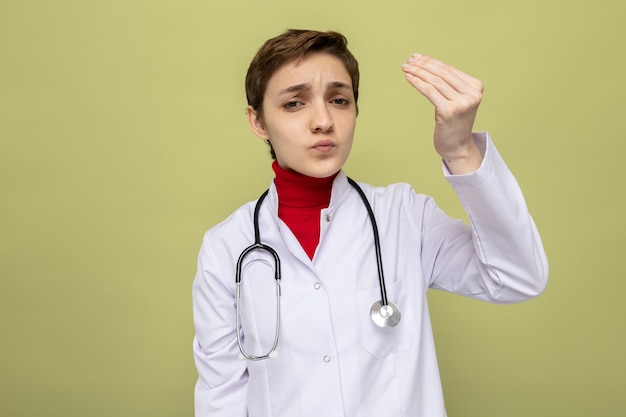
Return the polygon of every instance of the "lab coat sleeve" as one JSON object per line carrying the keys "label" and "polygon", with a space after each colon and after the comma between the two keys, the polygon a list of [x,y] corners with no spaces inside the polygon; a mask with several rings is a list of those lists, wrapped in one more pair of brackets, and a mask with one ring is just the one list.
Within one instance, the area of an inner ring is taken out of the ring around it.
{"label": "lab coat sleeve", "polygon": [[232,287],[221,271],[217,256],[213,253],[211,243],[211,230],[205,236],[198,259],[198,267],[192,290],[194,322],[196,333],[193,343],[193,352],[199,377],[195,389],[195,417],[247,417],[247,373],[246,362],[238,359],[238,348],[235,330],[235,299]]}
{"label": "lab coat sleeve", "polygon": [[430,199],[425,207],[423,225],[423,264],[429,286],[486,301],[498,303],[510,303],[522,301],[540,295],[547,285],[548,263],[537,228],[527,208],[521,189],[486,133],[474,134],[474,139],[483,152],[484,158],[481,167],[474,173],[463,175],[451,175],[444,166],[444,174],[455,190],[468,216],[471,228],[461,221],[451,221]]}

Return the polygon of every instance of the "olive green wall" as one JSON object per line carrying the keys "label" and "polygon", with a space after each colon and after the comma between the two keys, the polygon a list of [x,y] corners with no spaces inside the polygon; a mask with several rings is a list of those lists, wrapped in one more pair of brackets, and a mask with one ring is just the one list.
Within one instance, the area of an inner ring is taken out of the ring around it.
{"label": "olive green wall", "polygon": [[488,130],[524,189],[530,208],[542,233],[551,264],[551,280],[547,293],[539,299],[513,306],[496,306],[433,291],[430,297],[449,417],[614,416],[626,414],[622,395],[626,385],[624,275],[626,112],[624,3],[610,0],[557,2],[476,0],[383,1],[379,2],[324,0],[309,2],[114,0],[0,0],[0,416],[37,416],[191,416],[195,371],[191,354],[192,327],[190,289],[202,233],[245,201],[255,199],[272,177],[265,145],[250,133],[244,115],[243,78],[250,58],[264,40],[291,26],[344,31],[362,66],[361,110],[353,153],[346,169],[353,178],[380,185],[403,180],[435,198],[451,215],[464,216],[442,174],[431,142],[433,119],[431,106],[405,83],[399,65],[414,51],[434,55],[483,80],[487,88],[475,128]]}

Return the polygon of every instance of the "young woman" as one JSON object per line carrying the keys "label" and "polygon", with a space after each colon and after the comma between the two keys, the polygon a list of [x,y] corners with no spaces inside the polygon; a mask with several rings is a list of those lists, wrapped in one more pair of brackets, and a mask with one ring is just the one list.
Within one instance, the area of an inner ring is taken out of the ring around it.
{"label": "young woman", "polygon": [[495,303],[519,302],[538,295],[545,289],[548,268],[540,237],[528,212],[521,191],[486,133],[472,133],[472,126],[482,95],[481,82],[435,59],[415,54],[402,67],[408,82],[434,105],[436,118],[434,145],[443,162],[444,174],[457,193],[470,218],[471,227],[461,221],[448,218],[429,197],[414,192],[406,183],[380,188],[351,181],[341,169],[349,156],[356,122],[359,78],[358,65],[341,33],[291,30],[267,41],[252,60],[246,79],[249,123],[255,134],[270,145],[275,175],[266,196],[245,205],[204,235],[193,292],[195,328],[194,351],[199,377],[195,392],[196,416],[252,417],[287,416],[406,416],[441,417],[446,416],[426,297],[427,289],[435,288]]}

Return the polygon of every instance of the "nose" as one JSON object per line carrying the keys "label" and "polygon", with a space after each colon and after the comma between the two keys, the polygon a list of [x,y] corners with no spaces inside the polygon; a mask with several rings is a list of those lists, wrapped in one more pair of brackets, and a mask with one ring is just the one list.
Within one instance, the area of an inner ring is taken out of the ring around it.
{"label": "nose", "polygon": [[311,122],[310,127],[312,132],[328,132],[333,130],[334,126],[334,122],[331,113],[327,107],[327,103],[319,103],[318,105],[314,106],[312,114]]}

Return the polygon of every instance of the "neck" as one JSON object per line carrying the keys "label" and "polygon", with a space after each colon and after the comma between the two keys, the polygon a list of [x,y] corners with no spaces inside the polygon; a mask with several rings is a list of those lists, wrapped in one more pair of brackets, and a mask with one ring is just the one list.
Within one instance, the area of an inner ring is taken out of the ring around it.
{"label": "neck", "polygon": [[279,198],[279,204],[290,207],[312,207],[323,206],[322,208],[328,207],[333,182],[338,172],[328,177],[320,178],[310,177],[294,171],[290,171],[280,167],[275,160],[271,166],[275,173],[275,183]]}
{"label": "neck", "polygon": [[314,178],[292,171],[284,170],[275,160],[272,166],[276,176],[274,180],[278,195],[278,216],[290,229],[294,234],[311,260],[319,243],[320,231],[320,211],[329,206],[333,182],[338,172],[326,178]]}

